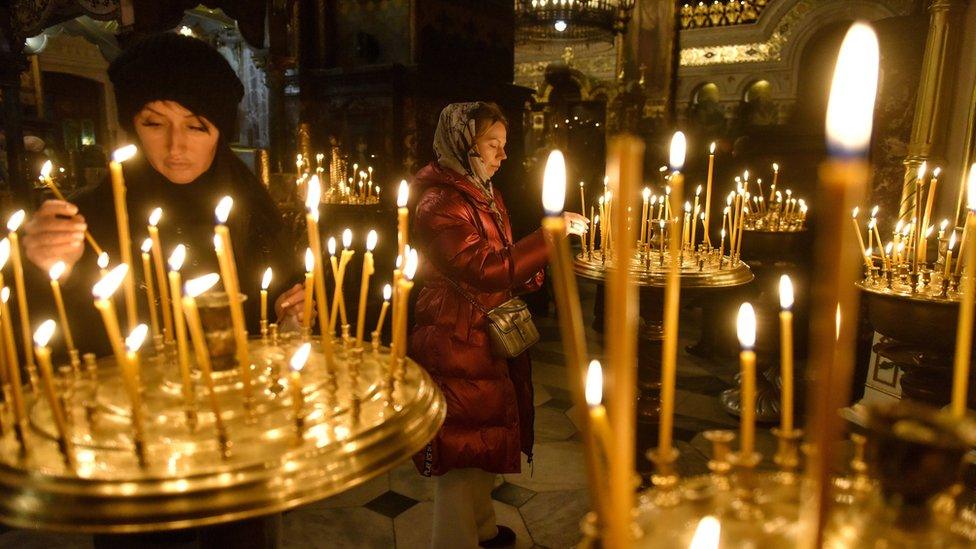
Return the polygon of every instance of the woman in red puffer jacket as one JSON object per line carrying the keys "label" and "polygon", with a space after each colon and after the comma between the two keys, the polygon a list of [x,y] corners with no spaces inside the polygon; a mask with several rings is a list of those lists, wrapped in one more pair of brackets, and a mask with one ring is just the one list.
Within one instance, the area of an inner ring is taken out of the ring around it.
{"label": "woman in red puffer jacket", "polygon": [[[522,451],[531,458],[534,414],[529,354],[525,353],[512,359],[493,356],[486,328],[487,320],[481,309],[490,310],[516,295],[539,289],[547,259],[547,246],[541,229],[514,243],[508,214],[499,192],[490,183],[505,157],[507,122],[499,107],[488,102],[449,104],[440,115],[433,145],[438,159],[417,172],[410,191],[416,200],[412,240],[425,260],[418,275],[422,284],[414,311],[415,324],[410,336],[409,355],[431,373],[447,400],[447,420],[433,441],[414,458],[419,471],[426,476],[437,476],[432,546],[457,548],[506,546],[514,543],[514,532],[496,524],[490,496],[496,474],[520,472]],[[584,217],[567,212],[567,225],[574,233],[587,225]],[[467,292],[482,308],[474,306],[458,287]]]}

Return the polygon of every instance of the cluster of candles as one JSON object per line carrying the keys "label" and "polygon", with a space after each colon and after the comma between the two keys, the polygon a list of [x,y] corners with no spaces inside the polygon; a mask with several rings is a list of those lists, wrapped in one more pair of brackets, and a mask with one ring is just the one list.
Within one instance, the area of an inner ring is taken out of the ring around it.
{"label": "cluster of candles", "polygon": [[339,146],[332,148],[327,170],[325,164],[325,154],[319,153],[312,158],[299,153],[296,158],[296,169],[298,176],[295,184],[307,194],[309,182],[314,175],[321,181],[327,181],[328,185],[320,192],[320,199],[326,204],[346,204],[363,205],[379,203],[380,187],[373,182],[373,166],[360,166],[355,162],[349,170],[348,163],[339,152]]}
{"label": "cluster of candles", "polygon": [[[214,247],[220,270],[182,283],[181,269],[187,255],[184,244],[175,245],[164,269],[163,248],[158,229],[164,211],[158,208],[151,212],[147,225],[149,237],[141,244],[142,262],[151,325],[139,324],[136,307],[134,275],[131,270],[131,240],[121,165],[138,151],[131,145],[115,150],[110,166],[122,262],[110,269],[108,257],[88,234],[90,246],[99,253],[100,280],[93,286],[94,305],[100,314],[131,405],[132,428],[137,457],[143,467],[147,463],[140,369],[140,350],[150,332],[159,355],[175,347],[187,420],[191,427],[196,424],[195,399],[190,360],[191,342],[201,378],[207,389],[218,439],[226,458],[229,441],[215,388],[209,351],[196,299],[221,281],[227,295],[244,406],[248,415],[254,411],[254,383],[243,309],[239,282],[230,233],[226,224],[233,207],[233,199],[226,195],[215,208]],[[60,448],[67,465],[75,463],[63,395],[59,396],[48,344],[60,323],[71,364],[64,373],[79,378],[81,362],[69,325],[59,283],[67,268],[63,262],[54,263],[49,273],[59,321],[44,320],[34,332],[32,339],[17,232],[26,215],[22,210],[10,217],[8,237],[0,240],[0,368],[6,405],[13,409],[16,436],[25,452],[28,448],[26,410],[13,331],[13,320],[7,302],[11,291],[3,284],[2,267],[12,261],[25,349],[35,349],[25,354],[32,393],[42,389],[53,414]],[[328,243],[335,286],[330,309],[326,291],[319,224],[320,185],[317,175],[309,177],[306,221],[310,246],[306,253],[304,341],[290,360],[295,419],[301,437],[304,402],[300,376],[311,350],[312,302],[317,303],[317,319],[323,335],[319,341],[327,372],[335,373],[334,337],[337,321],[341,317],[342,348],[353,363],[360,360],[364,346],[365,316],[370,277],[375,273],[372,252],[378,239],[374,230],[366,238],[355,338],[351,337],[341,284],[353,255],[351,230],[342,232],[343,248],[338,256],[334,237]],[[406,354],[406,307],[418,264],[418,254],[407,243],[408,213],[406,203],[409,190],[406,181],[401,181],[398,199],[398,259],[392,285],[384,286],[383,303],[370,345],[378,353],[383,325],[392,300],[393,333],[387,387],[391,395]],[[271,333],[276,342],[277,326],[268,324],[268,290],[273,274],[269,267],[263,271],[260,301],[260,321],[262,341]],[[133,288],[124,301],[128,335],[124,338],[113,296],[120,287]],[[96,358],[90,353],[83,356],[91,378],[97,379]],[[50,169],[47,165],[41,179],[57,192],[49,177]]]}
{"label": "cluster of candles", "polygon": [[795,197],[791,189],[778,190],[780,166],[776,163],[772,163],[773,177],[770,187],[767,201],[761,178],[756,178],[757,192],[754,196],[749,192],[750,178],[749,170],[745,170],[742,175],[735,177],[736,190],[730,192],[726,199],[727,206],[725,212],[729,216],[734,211],[736,215],[742,214],[742,222],[739,229],[760,230],[780,232],[798,231],[804,229],[808,208],[804,199]]}

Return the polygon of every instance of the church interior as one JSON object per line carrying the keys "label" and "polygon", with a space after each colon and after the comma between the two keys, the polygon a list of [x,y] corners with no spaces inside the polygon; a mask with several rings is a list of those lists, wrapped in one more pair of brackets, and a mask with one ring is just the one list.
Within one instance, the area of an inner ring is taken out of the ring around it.
{"label": "church interior", "polygon": [[[0,6],[0,218],[0,439],[0,547],[257,547],[842,548],[976,547],[976,383],[972,369],[976,260],[976,2],[961,0],[12,0]],[[200,170],[192,151],[207,150]]]}

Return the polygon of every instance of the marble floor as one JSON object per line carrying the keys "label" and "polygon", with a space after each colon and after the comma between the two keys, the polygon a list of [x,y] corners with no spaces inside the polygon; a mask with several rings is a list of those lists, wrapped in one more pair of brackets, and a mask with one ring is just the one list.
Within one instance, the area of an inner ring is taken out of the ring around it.
{"label": "marble floor", "polygon": [[[588,507],[581,438],[573,419],[573,404],[567,386],[567,379],[555,317],[536,318],[543,341],[532,351],[537,433],[534,466],[523,465],[522,474],[498,476],[493,496],[498,522],[512,528],[518,535],[517,547],[569,548],[579,540],[578,524]],[[290,511],[283,516],[282,539],[285,548],[385,548],[410,549],[427,547],[431,526],[433,482],[417,474],[412,464],[408,462],[373,480],[340,495]],[[733,385],[738,367],[734,357],[707,361],[684,352],[685,345],[697,339],[696,315],[682,313],[683,328],[676,397],[675,440],[681,455],[678,467],[684,475],[706,472],[708,445],[699,432],[712,428],[735,429],[738,422],[721,408],[717,395]],[[92,547],[91,537],[8,530],[0,535],[0,548],[38,549]],[[769,457],[776,443],[766,429],[757,430],[757,448]],[[592,319],[593,287],[584,283],[581,288],[586,326]],[[598,358],[602,352],[602,335],[587,327],[590,354]],[[196,547],[193,542],[178,547]]]}

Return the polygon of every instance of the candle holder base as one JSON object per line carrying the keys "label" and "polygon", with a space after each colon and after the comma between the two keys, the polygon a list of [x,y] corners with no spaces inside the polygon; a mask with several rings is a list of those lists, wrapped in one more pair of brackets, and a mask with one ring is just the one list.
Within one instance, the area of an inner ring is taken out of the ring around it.
{"label": "candle holder base", "polygon": [[779,468],[781,472],[794,474],[798,469],[800,464],[799,457],[799,444],[802,439],[803,431],[798,429],[794,429],[786,431],[779,428],[773,428],[772,432],[778,441],[777,452],[774,456],[773,461]]}
{"label": "candle holder base", "polygon": [[663,508],[677,506],[681,500],[681,494],[677,489],[680,479],[675,468],[675,464],[680,452],[675,448],[671,448],[669,452],[663,454],[659,448],[646,451],[646,456],[656,467],[655,473],[651,475],[651,482],[655,489],[655,504]]}
{"label": "candle holder base", "polygon": [[764,520],[765,515],[757,503],[757,480],[755,468],[761,462],[762,456],[757,451],[747,455],[737,452],[729,454],[729,461],[733,468],[732,483],[735,496],[729,507],[728,511],[735,520],[746,522],[760,522]]}
{"label": "candle holder base", "polygon": [[70,366],[74,375],[74,380],[77,381],[81,379],[81,363],[79,351],[76,349],[69,349],[68,352],[69,356],[69,360]]}

